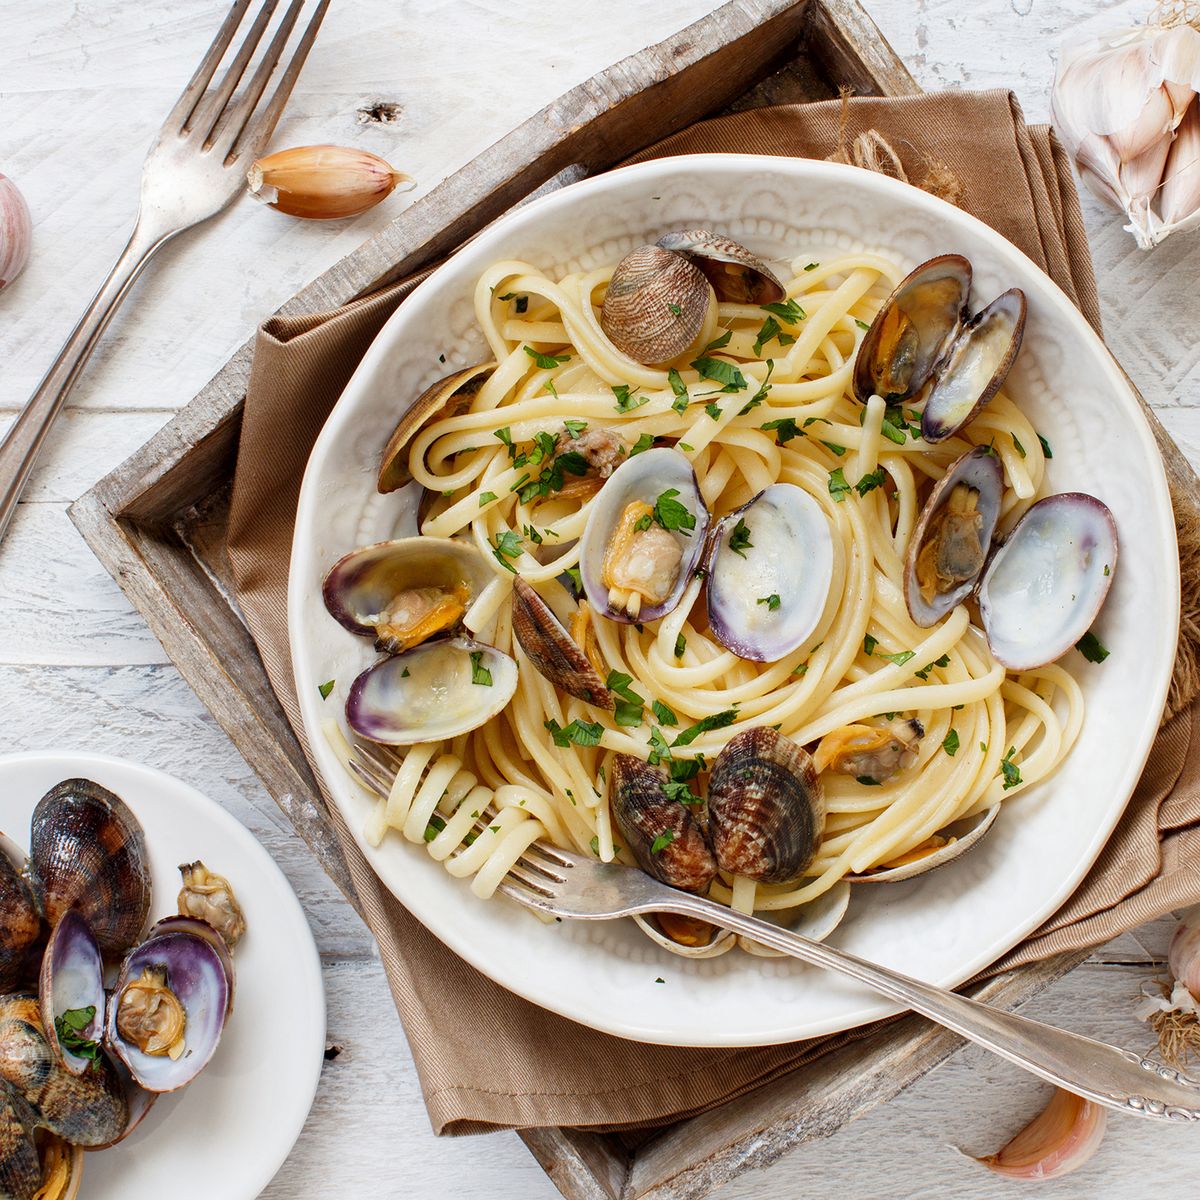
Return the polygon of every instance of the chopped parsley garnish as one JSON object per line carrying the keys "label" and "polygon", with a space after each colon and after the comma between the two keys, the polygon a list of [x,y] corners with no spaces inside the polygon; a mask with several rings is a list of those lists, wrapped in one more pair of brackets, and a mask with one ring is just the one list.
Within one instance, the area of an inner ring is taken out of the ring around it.
{"label": "chopped parsley garnish", "polygon": [[750,539],[751,533],[743,517],[738,519],[730,535],[728,543],[729,549],[745,559],[745,550],[754,547]]}
{"label": "chopped parsley garnish", "polygon": [[694,450],[694,446],[686,442],[680,441],[676,444],[680,450],[687,452],[691,452]]}
{"label": "chopped parsley garnish", "polygon": [[725,331],[715,339],[707,344],[702,352],[706,354],[710,351],[722,349],[730,342],[732,335],[732,331]]}
{"label": "chopped parsley garnish", "polygon": [[653,444],[654,439],[652,435],[648,433],[642,433],[633,447],[629,452],[629,458],[637,455],[651,448]]}
{"label": "chopped parsley garnish", "polygon": [[599,840],[597,835],[594,835],[590,840],[589,844],[592,851],[598,858],[600,854],[599,845]]}
{"label": "chopped parsley garnish", "polygon": [[685,652],[686,644],[686,638],[682,633],[677,636],[674,647],[674,657],[681,658]]}
{"label": "chopped parsley garnish", "polygon": [[317,686],[322,700],[327,699],[333,689],[335,684],[335,680],[331,679]]}
{"label": "chopped parsley garnish", "polygon": [[793,418],[779,418],[765,423],[759,427],[765,431],[775,432],[777,444],[782,445],[801,435],[801,431]]}
{"label": "chopped parsley garnish", "polygon": [[881,781],[865,775],[863,776],[857,776],[856,780],[860,785],[869,786],[881,786]]}
{"label": "chopped parsley garnish", "polygon": [[860,497],[863,497],[871,491],[883,485],[886,477],[886,473],[884,467],[878,467],[873,471],[866,474],[855,484],[855,489]]}
{"label": "chopped parsley garnish", "polygon": [[581,573],[579,567],[569,567],[564,569],[564,573],[569,579],[576,594],[581,595],[583,591]]}
{"label": "chopped parsley garnish", "polygon": [[951,757],[955,756],[960,746],[959,735],[955,729],[951,729],[943,741],[942,746],[945,753]]}
{"label": "chopped parsley garnish", "polygon": [[732,363],[703,355],[689,364],[704,378],[722,384],[721,391],[733,393],[743,390],[747,387],[747,381],[737,366]]}
{"label": "chopped parsley garnish", "polygon": [[864,653],[868,656],[873,656],[879,641],[874,636],[867,634],[864,638],[863,647]]}
{"label": "chopped parsley garnish", "polygon": [[497,494],[490,491],[480,493],[479,498],[479,506],[482,507],[498,499]]}
{"label": "chopped parsley garnish", "polygon": [[870,327],[869,324],[859,319],[855,319],[855,323],[860,329],[864,331],[868,331]]}
{"label": "chopped parsley garnish", "polygon": [[651,514],[644,514],[635,521],[634,528],[634,532],[644,532],[650,528],[653,519]]}
{"label": "chopped parsley garnish", "polygon": [[876,656],[897,666],[901,666],[907,663],[915,656],[915,651],[907,650],[894,654],[877,654]]}
{"label": "chopped parsley garnish", "polygon": [[544,727],[550,732],[555,745],[565,748],[572,743],[586,747],[598,745],[603,732],[603,726],[598,722],[590,722],[574,720],[563,728],[556,721],[552,719],[544,722]]}
{"label": "chopped parsley garnish", "polygon": [[808,663],[800,663],[791,673],[792,675],[801,678],[806,675],[808,668]]}
{"label": "chopped parsley garnish", "polygon": [[808,272],[818,268],[820,264],[817,262],[813,262],[808,264],[804,267],[804,271]]}
{"label": "chopped parsley garnish", "polygon": [[605,686],[618,697],[615,707],[615,719],[618,724],[624,726],[637,726],[642,723],[644,707],[644,698],[631,689],[632,677],[625,673],[614,670],[609,673]]}
{"label": "chopped parsley garnish", "polygon": [[671,750],[658,727],[652,727],[649,740],[650,750],[647,761],[651,765],[657,765],[663,761],[671,759]]}
{"label": "chopped parsley garnish", "polygon": [[760,357],[765,344],[774,339],[782,332],[782,328],[774,316],[768,316],[764,321],[757,336],[753,349],[755,357]]}
{"label": "chopped parsley garnish", "polygon": [[528,306],[528,295],[521,295],[516,298],[514,309],[516,313],[523,314],[527,312]]}
{"label": "chopped parsley garnish", "polygon": [[886,412],[880,428],[881,435],[896,444],[903,445],[907,441],[902,416],[898,423],[891,414]]}
{"label": "chopped parsley garnish", "polygon": [[689,531],[695,528],[696,518],[687,507],[674,498],[679,495],[679,489],[671,488],[660,494],[654,505],[653,518],[661,527],[669,531],[678,531],[690,537]]}
{"label": "chopped parsley garnish", "polygon": [[1022,782],[1020,772],[1017,766],[1012,760],[1015,753],[1015,747],[1010,747],[1000,764],[1004,781],[1003,790],[1007,790],[1018,785]]}
{"label": "chopped parsley garnish", "polygon": [[490,670],[482,665],[483,651],[474,651],[469,654],[472,667],[472,684],[486,686],[492,686],[493,680]]}
{"label": "chopped parsley garnish", "polygon": [[523,526],[523,535],[535,544],[543,544],[544,539],[537,529],[532,526]]}
{"label": "chopped parsley garnish", "polygon": [[769,611],[776,611],[780,606],[781,600],[779,595],[773,593],[768,596],[759,598],[758,597],[757,604],[766,605]]}
{"label": "chopped parsley garnish", "polygon": [[1099,640],[1093,632],[1089,631],[1076,643],[1076,647],[1087,660],[1094,663],[1101,663],[1109,656],[1110,652]]}
{"label": "chopped parsley garnish", "polygon": [[807,315],[794,298],[785,301],[767,304],[761,306],[764,310],[788,324],[795,324],[804,319]]}
{"label": "chopped parsley garnish", "polygon": [[711,402],[705,406],[705,411],[713,421],[719,420],[722,414],[722,408],[714,402]]}
{"label": "chopped parsley garnish", "polygon": [[559,397],[553,380],[551,379],[545,382],[543,386],[543,390],[549,393],[556,399]]}
{"label": "chopped parsley garnish", "polygon": [[671,727],[678,725],[678,718],[672,709],[663,702],[659,700],[654,700],[651,707],[654,714],[660,725]]}
{"label": "chopped parsley garnish", "polygon": [[558,356],[542,354],[527,345],[524,348],[526,353],[532,358],[537,366],[542,369],[551,369],[570,360],[570,354],[565,354]]}
{"label": "chopped parsley garnish", "polygon": [[1050,444],[1045,437],[1038,433],[1037,436],[1042,448],[1043,454],[1046,459],[1053,459],[1053,453]]}
{"label": "chopped parsley garnish", "polygon": [[672,405],[673,410],[679,413],[683,413],[689,405],[690,400],[686,384],[683,381],[677,369],[671,368],[668,373],[668,379],[673,392],[676,398]]}
{"label": "chopped parsley garnish", "polygon": [[774,369],[774,360],[767,359],[767,371],[762,384],[753,396],[739,412],[739,416],[745,415],[763,403],[771,390],[770,380]]}
{"label": "chopped parsley garnish", "polygon": [[496,298],[503,302],[511,301],[515,298],[517,294],[513,292],[509,292]]}
{"label": "chopped parsley garnish", "polygon": [[515,454],[515,448],[511,434],[510,427],[505,427],[495,430],[493,436],[500,440],[507,448],[511,459]]}
{"label": "chopped parsley garnish", "polygon": [[1014,433],[1009,436],[1011,436],[1014,446],[1022,459],[1026,458],[1026,452],[1023,446]]}
{"label": "chopped parsley garnish", "polygon": [[650,848],[650,852],[656,855],[660,853],[675,840],[675,836],[674,832],[668,830],[659,834],[652,843]]}
{"label": "chopped parsley garnish", "polygon": [[682,310],[680,305],[673,303],[668,303],[668,308],[676,317],[681,316]]}
{"label": "chopped parsley garnish", "polygon": [[446,826],[446,821],[437,813],[431,815],[423,836],[425,842],[432,842],[440,832],[444,830]]}
{"label": "chopped parsley garnish", "polygon": [[494,542],[493,556],[502,567],[512,573],[516,573],[515,569],[508,560],[518,558],[523,554],[521,537],[513,531],[507,530],[498,534]]}
{"label": "chopped parsley garnish", "polygon": [[573,439],[578,438],[587,427],[587,421],[568,419],[564,421],[564,426],[569,435]]}
{"label": "chopped parsley garnish", "polygon": [[828,491],[831,496],[838,503],[842,502],[852,489],[851,485],[846,481],[843,468],[839,467],[829,473]]}
{"label": "chopped parsley garnish", "polygon": [[649,402],[649,396],[633,396],[629,385],[614,385],[611,389],[617,401],[616,411],[623,414],[634,410]]}
{"label": "chopped parsley garnish", "polygon": [[844,455],[846,451],[846,447],[829,441],[822,440],[822,444],[832,453],[839,458]]}
{"label": "chopped parsley garnish", "polygon": [[931,671],[936,667],[943,668],[949,665],[950,659],[948,654],[944,654],[936,660],[928,664],[923,668],[915,673],[916,677],[923,680],[927,680]]}
{"label": "chopped parsley garnish", "polygon": [[54,1019],[55,1031],[62,1048],[79,1058],[86,1059],[96,1065],[100,1059],[100,1042],[84,1037],[83,1032],[94,1020],[96,1013],[96,1006],[90,1005],[83,1008],[66,1010]]}
{"label": "chopped parsley garnish", "polygon": [[688,745],[705,732],[719,729],[729,726],[736,720],[737,712],[735,708],[730,708],[703,718],[698,722],[684,729],[672,742],[672,747],[684,746]]}
{"label": "chopped parsley garnish", "polygon": [[410,671],[408,667],[405,667],[402,672],[401,678],[406,678],[410,677]]}
{"label": "chopped parsley garnish", "polygon": [[656,977],[654,982],[657,984],[665,984],[665,979],[661,977]]}
{"label": "chopped parsley garnish", "polygon": [[662,790],[667,799],[687,805],[698,805],[703,803],[702,798],[692,791],[687,781],[671,781],[664,784]]}

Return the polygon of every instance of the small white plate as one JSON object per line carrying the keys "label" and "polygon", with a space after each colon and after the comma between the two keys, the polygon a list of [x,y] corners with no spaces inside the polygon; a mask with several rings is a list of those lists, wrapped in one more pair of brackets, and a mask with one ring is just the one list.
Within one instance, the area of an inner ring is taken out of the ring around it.
{"label": "small white plate", "polygon": [[30,818],[37,801],[57,782],[85,776],[121,796],[145,829],[153,888],[151,921],[174,912],[180,884],[178,864],[198,859],[230,881],[247,918],[247,933],[235,952],[236,989],[234,1009],[212,1061],[193,1083],[177,1094],[161,1096],[133,1134],[115,1148],[86,1155],[81,1196],[89,1200],[114,1200],[182,1194],[232,1200],[253,1200],[280,1168],[298,1137],[312,1103],[323,1062],[326,1029],[323,984],[318,953],[301,906],[282,872],[255,838],[236,819],[192,787],[155,769],[108,756],[67,751],[30,753],[0,758],[0,829],[27,851]]}

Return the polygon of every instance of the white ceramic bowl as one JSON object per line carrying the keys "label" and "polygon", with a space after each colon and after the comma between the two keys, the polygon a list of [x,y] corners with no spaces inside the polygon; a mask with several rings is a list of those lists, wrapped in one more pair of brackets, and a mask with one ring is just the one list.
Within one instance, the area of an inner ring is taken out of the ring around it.
{"label": "white ceramic bowl", "polygon": [[483,341],[474,328],[472,291],[480,271],[498,259],[525,259],[554,275],[607,263],[670,229],[708,226],[732,235],[769,260],[803,254],[815,260],[859,247],[895,258],[906,270],[938,253],[959,252],[972,260],[979,303],[1015,284],[1030,301],[1024,345],[1006,388],[1051,443],[1050,489],[1091,491],[1110,505],[1122,538],[1120,566],[1098,629],[1112,656],[1101,666],[1071,659],[1086,692],[1088,713],[1078,745],[1054,779],[1013,799],[981,846],[953,864],[910,883],[856,889],[848,918],[831,940],[840,947],[941,985],[958,985],[1020,941],[1059,907],[1090,867],[1123,810],[1151,746],[1168,686],[1178,626],[1179,583],[1173,519],[1160,458],[1134,395],[1096,335],[1065,296],[1033,263],[989,227],[944,202],[888,178],[837,164],[770,157],[714,155],[661,160],[612,172],[533,202],[497,222],[416,289],[376,338],[314,447],[301,492],[290,576],[289,625],[300,707],[316,761],[372,866],[392,892],[447,945],[500,984],[562,1015],[621,1036],[659,1043],[714,1046],[767,1044],[820,1035],[890,1015],[896,1007],[864,988],[793,962],[732,953],[712,960],[683,960],[657,948],[629,922],[544,925],[503,900],[481,902],[418,848],[391,833],[377,849],[360,840],[371,801],[344,773],[322,739],[319,683],[337,679],[329,705],[339,704],[351,679],[373,658],[369,642],[344,631],[323,609],[319,584],[330,565],[350,548],[391,536],[403,516],[395,496],[377,496],[372,484],[381,449],[403,406],[447,370],[481,360]]}

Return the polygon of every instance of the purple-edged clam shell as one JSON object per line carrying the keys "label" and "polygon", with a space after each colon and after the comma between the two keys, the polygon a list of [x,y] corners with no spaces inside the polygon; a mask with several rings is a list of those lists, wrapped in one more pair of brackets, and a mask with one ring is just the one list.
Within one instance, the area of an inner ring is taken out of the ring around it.
{"label": "purple-edged clam shell", "polygon": [[[221,958],[208,939],[187,932],[166,932],[142,943],[126,957],[109,1003],[106,1034],[109,1048],[125,1063],[134,1079],[146,1090],[158,1093],[172,1091],[190,1082],[209,1062],[219,1042],[229,1004],[229,984]],[[186,1048],[180,1059],[148,1055],[121,1037],[116,1023],[121,997],[127,984],[139,978],[145,968],[165,970],[168,985],[179,1000],[186,1014],[185,1038]]]}
{"label": "purple-edged clam shell", "polygon": [[377,624],[400,592],[408,588],[444,586],[451,588],[460,583],[466,584],[470,599],[474,599],[493,578],[495,573],[475,546],[450,539],[417,536],[368,545],[352,551],[337,561],[324,578],[322,593],[326,608],[335,619],[351,632],[362,636],[375,637]]}
{"label": "purple-edged clam shell", "polygon": [[942,362],[937,365],[935,382],[927,396],[921,419],[922,438],[931,443],[943,441],[971,422],[1001,387],[1020,349],[1026,314],[1026,299],[1022,290],[1014,288],[1000,295],[967,323]]}
{"label": "purple-edged clam shell", "polygon": [[966,318],[973,270],[969,261],[960,255],[946,254],[924,262],[903,279],[882,306],[861,342],[854,369],[853,388],[857,399],[864,403],[875,393],[890,401],[910,400],[922,390]]}
{"label": "purple-edged clam shell", "polygon": [[53,931],[43,957],[39,985],[39,1001],[43,1026],[50,1046],[55,1055],[72,1074],[81,1075],[90,1067],[92,1060],[74,1053],[62,1044],[56,1032],[56,1019],[71,1011],[94,1008],[94,1015],[90,1023],[79,1030],[80,1038],[98,1042],[102,1036],[105,1005],[104,970],[101,952],[86,919],[74,909],[64,914]]}
{"label": "purple-edged clam shell", "polygon": [[[608,479],[592,503],[580,545],[580,570],[585,594],[594,611],[615,621],[627,623],[652,621],[664,616],[677,606],[701,558],[710,519],[691,462],[678,450],[663,447],[649,450],[626,460]],[[673,531],[682,551],[678,577],[670,594],[659,604],[643,604],[637,618],[610,610],[608,598],[609,590],[603,581],[603,566],[606,549],[623,512],[630,503],[641,501],[653,507],[660,496],[672,488],[679,493],[673,498],[689,510],[695,520],[694,529]]]}
{"label": "purple-edged clam shell", "polygon": [[477,728],[508,705],[516,689],[518,673],[516,661],[494,647],[462,637],[423,643],[402,654],[384,659],[360,674],[351,684],[345,710],[349,727],[365,739],[391,745],[403,745],[448,739]]}
{"label": "purple-edged clam shell", "polygon": [[[826,606],[833,575],[833,545],[828,519],[818,502],[799,486],[783,483],[771,485],[718,523],[710,543],[706,597],[710,630],[723,645],[745,660],[774,663],[804,644],[817,627]],[[730,539],[740,522],[750,544],[739,550],[731,549]]]}
{"label": "purple-edged clam shell", "polygon": [[233,1009],[235,986],[235,975],[232,954],[228,945],[222,936],[214,927],[204,920],[184,915],[171,915],[161,919],[153,925],[148,934],[148,938],[153,938],[163,933],[186,932],[202,938],[209,942],[220,958],[226,974],[229,992],[227,1018]]}
{"label": "purple-edged clam shell", "polygon": [[[969,451],[953,463],[932,490],[923,508],[911,538],[905,561],[904,586],[906,604],[913,621],[921,627],[930,627],[970,595],[984,566],[987,552],[999,517],[1003,491],[1003,468],[998,456],[987,447],[980,446]],[[949,591],[936,595],[928,603],[921,594],[916,572],[917,559],[929,536],[931,523],[949,499],[952,491],[961,482],[977,492],[976,506],[982,518],[979,532],[981,551],[978,572]]]}
{"label": "purple-edged clam shell", "polygon": [[1064,493],[1043,498],[1029,509],[993,553],[979,581],[978,596],[981,619],[994,657],[1012,671],[1030,670],[1056,660],[1081,639],[1093,623],[1107,595],[1117,563],[1118,541],[1113,515],[1103,502],[1085,493]]}

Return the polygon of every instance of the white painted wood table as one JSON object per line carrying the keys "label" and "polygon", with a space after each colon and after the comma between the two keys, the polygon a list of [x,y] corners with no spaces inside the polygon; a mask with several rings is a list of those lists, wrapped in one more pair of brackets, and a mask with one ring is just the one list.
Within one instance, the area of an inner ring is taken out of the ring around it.
{"label": "white painted wood table", "polygon": [[[333,7],[276,138],[276,146],[324,141],[364,144],[421,180],[417,193],[392,199],[358,221],[304,226],[248,201],[165,250],[111,330],[41,461],[0,557],[0,719],[6,751],[61,746],[128,755],[195,783],[248,825],[279,861],[303,901],[323,955],[331,1050],[314,1109],[297,1148],[264,1195],[280,1200],[314,1196],[549,1198],[557,1193],[514,1135],[439,1141],[431,1135],[413,1070],[370,937],[72,527],[65,507],[147,438],[200,388],[262,317],[429,188],[565,89],[707,12],[713,0],[406,0],[345,0]],[[143,151],[219,21],[222,0],[0,0],[0,170],[21,183],[36,223],[33,261],[25,275],[0,298],[0,420],[7,422],[32,390],[122,242],[130,225]],[[843,1131],[727,1188],[720,1196],[769,1200],[834,1191],[846,1197],[1001,1198],[1018,1189],[955,1154],[949,1143],[979,1153],[998,1147],[1038,1107],[1046,1088],[970,1048],[896,1100]],[[1150,0],[974,0],[867,0],[871,13],[924,88],[1012,86],[1031,120],[1045,120],[1054,57],[1063,32],[1141,19]],[[1199,234],[1177,237],[1148,256],[1136,251],[1118,220],[1085,197],[1109,343],[1194,463],[1200,463]],[[1171,925],[1166,921],[1110,945],[1028,1007],[1034,1015],[1138,1047],[1149,1041],[1130,1013],[1138,986],[1156,973]],[[1196,1131],[1116,1121],[1098,1157],[1075,1176],[1043,1187],[1049,1197],[1122,1197],[1194,1193],[1200,1148]],[[357,111],[382,99],[401,106],[395,124],[361,124]]]}

